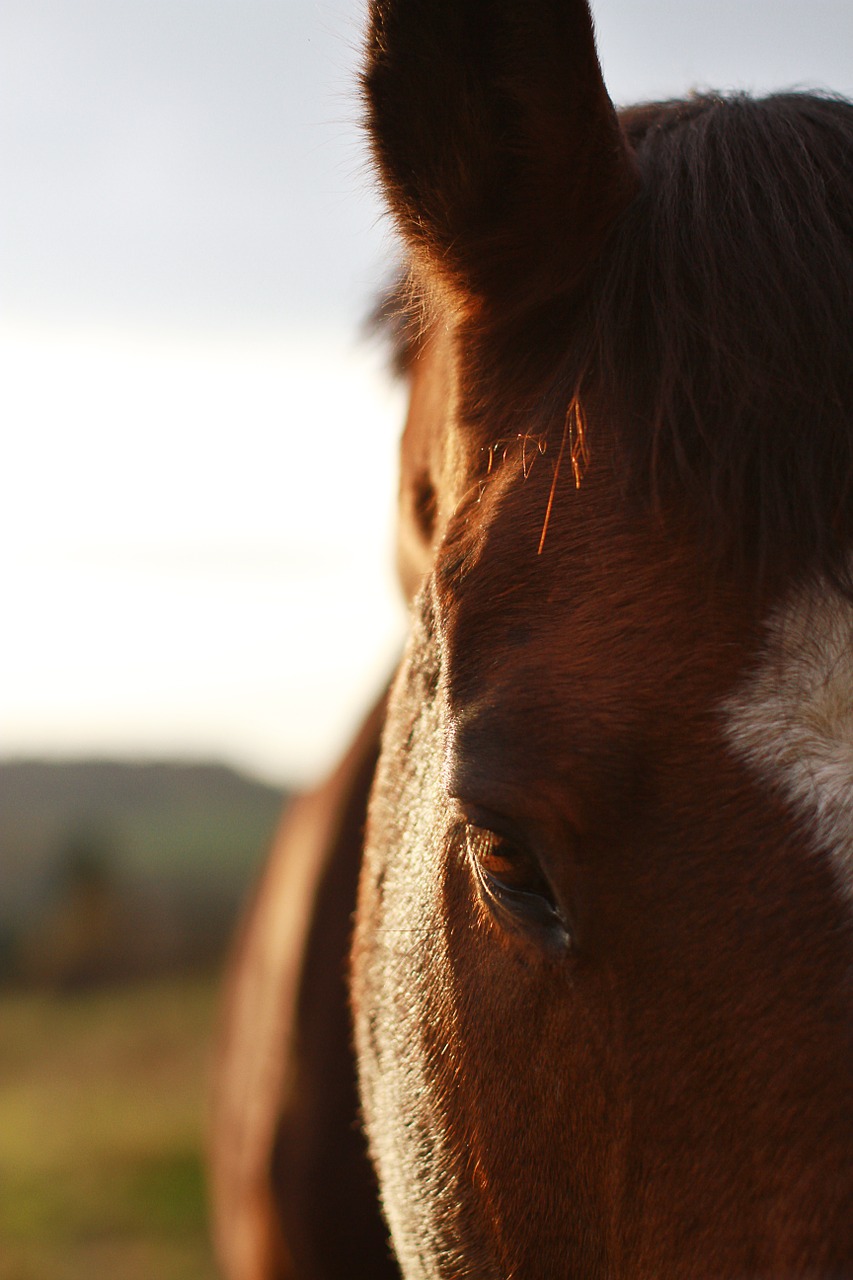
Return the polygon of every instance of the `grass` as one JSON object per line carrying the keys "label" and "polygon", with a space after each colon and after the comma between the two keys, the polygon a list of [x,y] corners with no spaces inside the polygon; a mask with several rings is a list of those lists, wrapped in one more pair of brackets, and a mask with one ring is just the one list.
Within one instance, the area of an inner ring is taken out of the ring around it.
{"label": "grass", "polygon": [[211,1031],[215,1016],[216,983],[211,980],[179,979],[114,990],[60,996],[17,992],[0,995],[0,1280],[214,1280],[217,1274],[208,1241],[202,1147]]}

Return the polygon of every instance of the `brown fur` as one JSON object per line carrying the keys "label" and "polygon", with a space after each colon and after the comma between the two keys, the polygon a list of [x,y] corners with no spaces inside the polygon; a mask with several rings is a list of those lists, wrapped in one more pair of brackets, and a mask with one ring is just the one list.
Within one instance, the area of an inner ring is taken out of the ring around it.
{"label": "brown fur", "polygon": [[[355,993],[366,1116],[404,1276],[814,1277],[844,1275],[853,1267],[849,1226],[849,920],[828,867],[808,851],[794,820],[731,759],[715,711],[755,653],[758,620],[752,594],[734,585],[710,593],[695,540],[638,520],[615,499],[612,476],[591,470],[579,491],[562,494],[543,555],[535,553],[550,477],[538,462],[526,481],[513,451],[475,509],[465,506],[448,531],[392,703],[372,809],[355,956]],[[571,919],[574,949],[563,959],[497,924],[482,905],[464,847],[465,813],[470,805],[500,817],[540,858]],[[418,1131],[425,1133],[409,1154],[389,1155],[388,1134]]]}
{"label": "brown fur", "polygon": [[376,1187],[358,1124],[345,973],[368,792],[373,775],[385,703],[373,710],[342,763],[324,785],[296,800],[287,814],[243,924],[231,964],[217,1056],[211,1146],[212,1196],[217,1253],[228,1280],[321,1280],[335,1275],[378,1280],[398,1276],[378,1209]]}

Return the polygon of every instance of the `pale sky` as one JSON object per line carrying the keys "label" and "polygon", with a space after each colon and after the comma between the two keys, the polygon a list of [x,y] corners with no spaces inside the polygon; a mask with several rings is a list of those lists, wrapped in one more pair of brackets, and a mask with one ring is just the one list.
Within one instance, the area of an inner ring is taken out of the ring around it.
{"label": "pale sky", "polygon": [[[391,581],[389,541],[401,399],[382,376],[378,354],[356,341],[358,324],[392,254],[357,135],[354,79],[361,6],[332,0],[4,0],[0,13],[0,411],[4,460],[0,509],[0,754],[134,754],[223,758],[275,778],[305,780],[329,766],[395,653],[404,624]],[[832,0],[597,0],[595,11],[604,73],[617,102],[679,94],[690,87],[823,87],[853,95],[853,3]]]}

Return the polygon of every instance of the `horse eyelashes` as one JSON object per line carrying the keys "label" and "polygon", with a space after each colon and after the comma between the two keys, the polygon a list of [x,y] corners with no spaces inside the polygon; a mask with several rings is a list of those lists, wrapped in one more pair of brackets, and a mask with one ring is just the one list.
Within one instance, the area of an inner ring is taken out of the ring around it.
{"label": "horse eyelashes", "polygon": [[561,950],[571,944],[570,932],[550,886],[535,856],[518,841],[504,836],[489,827],[468,823],[465,828],[466,851],[481,898],[498,925],[527,935],[537,942],[558,945]]}
{"label": "horse eyelashes", "polygon": [[470,855],[482,872],[498,880],[507,887],[520,891],[547,891],[547,886],[533,859],[517,846],[491,830],[470,825],[467,830],[467,839]]}

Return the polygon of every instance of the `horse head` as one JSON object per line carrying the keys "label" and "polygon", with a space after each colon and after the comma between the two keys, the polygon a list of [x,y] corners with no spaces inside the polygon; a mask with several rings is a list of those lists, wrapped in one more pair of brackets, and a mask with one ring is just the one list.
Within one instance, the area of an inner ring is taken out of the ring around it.
{"label": "horse head", "polygon": [[848,556],[853,538],[853,107],[834,99],[792,94],[759,101],[710,95],[615,113],[601,77],[587,4],[576,0],[373,0],[364,85],[376,165],[407,253],[394,301],[412,399],[403,450],[400,568],[414,600],[409,644],[392,693],[369,819],[351,968],[362,1108],[395,1251],[407,1277],[835,1277],[853,1272],[850,1226],[850,1002],[853,817],[853,610]]}

